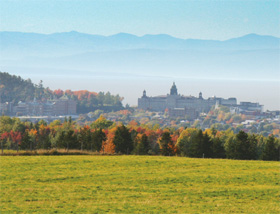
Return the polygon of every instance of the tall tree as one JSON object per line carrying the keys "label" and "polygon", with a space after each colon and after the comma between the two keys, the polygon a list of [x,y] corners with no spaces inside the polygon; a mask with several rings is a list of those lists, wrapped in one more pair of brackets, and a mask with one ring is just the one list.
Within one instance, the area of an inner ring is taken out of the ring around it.
{"label": "tall tree", "polygon": [[262,160],[279,160],[279,144],[278,146],[275,137],[272,135],[268,137],[264,146],[264,149],[262,153]]}
{"label": "tall tree", "polygon": [[96,151],[100,152],[102,147],[102,144],[105,140],[106,142],[106,134],[102,131],[101,127],[100,129],[98,129],[93,132],[92,133],[92,137],[93,149]]}
{"label": "tall tree", "polygon": [[241,160],[249,159],[249,149],[248,134],[241,130],[236,136],[236,141],[235,158],[238,159],[243,159]]}
{"label": "tall tree", "polygon": [[223,143],[224,142],[220,139],[222,138],[217,137],[215,137],[212,139],[213,143],[212,147],[213,153],[213,158],[223,158],[227,157],[225,155],[225,151]]}
{"label": "tall tree", "polygon": [[190,151],[190,157],[196,157],[200,158],[203,157],[203,151],[204,153],[203,146],[204,142],[202,141],[204,141],[203,137],[204,139],[203,133],[201,129],[199,129],[197,133],[194,137],[191,142]]}
{"label": "tall tree", "polygon": [[209,135],[207,133],[207,132],[203,134],[202,149],[202,153],[203,157],[208,158],[214,157],[213,156],[213,142]]}
{"label": "tall tree", "polygon": [[161,155],[168,156],[169,154],[169,157],[172,153],[172,152],[169,145],[173,142],[172,141],[170,133],[166,131],[167,132],[163,132],[162,136],[159,142],[160,142],[160,151]]}
{"label": "tall tree", "polygon": [[250,135],[249,134],[248,141],[247,155],[246,159],[252,160],[256,160],[257,158],[257,145],[258,143],[257,136],[254,134]]}
{"label": "tall tree", "polygon": [[117,153],[119,152],[123,154],[129,154],[132,152],[133,148],[133,142],[131,138],[131,135],[128,129],[123,125],[122,125],[118,127],[115,133],[114,140],[113,138],[113,142],[115,145],[115,150]]}
{"label": "tall tree", "polygon": [[22,137],[22,139],[20,147],[22,150],[26,150],[30,148],[30,144],[32,143],[31,140],[31,136],[30,138],[29,133],[27,129],[23,134]]}

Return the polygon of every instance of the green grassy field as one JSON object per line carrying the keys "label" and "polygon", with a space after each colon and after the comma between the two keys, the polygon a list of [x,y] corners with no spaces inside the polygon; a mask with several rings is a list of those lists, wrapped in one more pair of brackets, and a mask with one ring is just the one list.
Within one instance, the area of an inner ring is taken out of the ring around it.
{"label": "green grassy field", "polygon": [[0,157],[1,165],[1,213],[30,213],[34,212],[43,213],[175,213],[280,213],[279,193],[280,189],[279,162],[246,161],[199,159],[194,159],[177,157],[133,156],[4,156]]}

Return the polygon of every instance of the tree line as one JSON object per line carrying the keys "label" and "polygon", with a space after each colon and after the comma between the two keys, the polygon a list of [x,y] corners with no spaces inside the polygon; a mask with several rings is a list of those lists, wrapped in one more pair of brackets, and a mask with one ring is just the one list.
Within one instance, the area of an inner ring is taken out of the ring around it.
{"label": "tree line", "polygon": [[236,135],[232,130],[220,131],[213,129],[209,129],[203,130],[195,128],[188,128],[182,127],[178,129],[163,129],[156,127],[151,127],[132,121],[128,124],[116,123],[106,119],[102,114],[96,121],[85,125],[79,125],[70,118],[65,118],[63,122],[56,120],[48,124],[42,120],[34,124],[27,121],[21,121],[17,118],[13,118],[6,116],[0,116],[0,137],[2,153],[5,149],[18,150],[30,150],[30,151],[42,149],[48,150],[53,149],[77,150],[92,151],[109,154],[159,155],[170,156],[180,156],[200,158],[223,158],[245,160],[279,160],[279,156],[280,144],[279,139],[272,135],[265,137],[261,135],[249,134],[241,130]]}

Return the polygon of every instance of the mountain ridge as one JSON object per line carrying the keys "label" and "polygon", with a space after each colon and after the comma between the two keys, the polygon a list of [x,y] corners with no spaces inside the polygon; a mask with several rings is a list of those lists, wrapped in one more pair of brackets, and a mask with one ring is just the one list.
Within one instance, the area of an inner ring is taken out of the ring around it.
{"label": "mountain ridge", "polygon": [[268,37],[273,38],[280,39],[280,37],[269,35],[262,35],[254,33],[251,33],[236,37],[230,38],[224,40],[212,39],[208,39],[188,38],[183,38],[177,37],[167,34],[145,34],[141,36],[138,36],[134,34],[129,33],[121,32],[107,36],[99,34],[94,34],[86,33],[75,31],[74,30],[72,31],[58,32],[46,34],[42,33],[31,32],[11,31],[0,31],[0,34],[5,33],[15,33],[24,34],[43,35],[47,36],[63,34],[68,34],[85,35],[89,36],[106,37],[113,37],[119,35],[127,35],[139,38],[141,38],[149,36],[169,36],[167,37],[183,40],[194,40],[213,41],[219,41],[221,42],[230,40],[235,39],[246,37]]}
{"label": "mountain ridge", "polygon": [[65,76],[65,70],[90,70],[94,73],[104,72],[109,77],[113,73],[117,76],[123,73],[129,74],[137,76],[139,72],[144,75],[149,75],[151,74],[160,75],[171,74],[184,77],[216,77],[249,79],[253,77],[261,79],[279,79],[279,74],[280,38],[253,34],[248,34],[244,36],[223,41],[215,40],[184,39],[176,38],[166,34],[153,35],[147,34],[140,37],[132,34],[124,33],[120,33],[109,36],[93,35],[80,33],[75,31],[50,34],[42,34],[18,32],[0,32],[1,47],[0,52],[1,56],[0,61],[0,66],[9,72],[20,68],[40,71],[61,69],[61,74]]}
{"label": "mountain ridge", "polygon": [[126,33],[120,33],[108,36],[80,33],[76,31],[54,33],[52,34],[44,34],[20,32],[0,31],[0,44],[1,48],[0,52],[3,58],[9,58],[7,59],[30,56],[59,56],[72,55],[95,51],[98,52],[122,50],[150,49],[157,50],[192,50],[215,51],[215,50],[222,51],[250,50],[273,49],[278,49],[280,45],[280,38],[271,36],[265,36],[254,34],[248,34],[241,37],[229,39],[224,41],[216,40],[188,39],[183,39],[174,37],[167,34],[160,34],[154,35],[150,34],[146,34],[142,36],[138,36]]}

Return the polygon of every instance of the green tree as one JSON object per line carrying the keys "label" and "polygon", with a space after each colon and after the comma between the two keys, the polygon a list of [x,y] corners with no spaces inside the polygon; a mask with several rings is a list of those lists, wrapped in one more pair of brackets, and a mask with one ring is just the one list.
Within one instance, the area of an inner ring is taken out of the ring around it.
{"label": "green tree", "polygon": [[144,155],[148,154],[149,148],[149,143],[148,138],[146,134],[143,134],[141,138],[141,140],[139,146],[139,153],[140,155]]}
{"label": "green tree", "polygon": [[249,159],[249,148],[250,146],[248,142],[248,134],[241,130],[236,136],[236,143],[235,158],[237,159],[246,160],[244,159]]}
{"label": "green tree", "polygon": [[148,138],[146,134],[144,134],[139,138],[140,137],[136,137],[135,142],[134,149],[133,153],[139,155],[147,155],[150,148],[149,147],[149,143]]}
{"label": "green tree", "polygon": [[92,147],[91,143],[92,139],[92,135],[91,131],[88,126],[84,126],[84,127],[79,129],[79,132],[77,136],[77,139],[80,145],[80,149],[83,150],[83,149],[90,150]]}
{"label": "green tree", "polygon": [[232,135],[230,136],[226,139],[225,145],[226,157],[230,159],[235,159],[236,155],[236,143],[235,136]]}
{"label": "green tree", "polygon": [[27,132],[26,130],[22,136],[22,140],[20,146],[21,149],[24,150],[30,149],[30,144],[32,143],[31,138],[29,135],[28,131]]}
{"label": "green tree", "polygon": [[213,139],[213,144],[212,148],[213,154],[213,158],[224,158],[226,157],[225,153],[224,144],[223,146],[223,141],[220,139],[222,138],[216,137],[214,138]]}
{"label": "green tree", "polygon": [[253,134],[254,135],[249,135],[248,140],[248,146],[247,153],[248,151],[246,159],[252,160],[256,160],[257,158],[258,153],[257,152],[257,147],[258,143],[257,136]]}
{"label": "green tree", "polygon": [[203,137],[203,133],[201,129],[199,129],[197,133],[192,140],[191,143],[189,156],[192,157],[196,157],[200,158],[203,157],[203,151],[204,153],[203,146],[204,142],[202,141],[204,140]]}
{"label": "green tree", "polygon": [[268,137],[264,146],[264,148],[262,154],[262,160],[279,160],[279,144],[278,146],[275,137],[272,135]]}
{"label": "green tree", "polygon": [[132,152],[133,148],[133,142],[131,138],[131,135],[128,129],[123,125],[117,127],[113,141],[113,142],[115,146],[115,151],[118,153],[126,154],[130,154]]}
{"label": "green tree", "polygon": [[94,150],[99,152],[100,151],[101,151],[103,141],[106,141],[106,134],[102,131],[101,127],[100,129],[96,130],[93,132],[92,133],[92,138],[93,148]]}
{"label": "green tree", "polygon": [[225,145],[226,153],[226,154],[228,158],[244,160],[253,159],[255,159],[257,154],[257,141],[255,136],[252,136],[249,138],[248,134],[241,130],[235,137],[229,137]]}
{"label": "green tree", "polygon": [[203,136],[202,147],[202,154],[205,158],[209,158],[213,157],[213,142],[209,135],[206,132]]}
{"label": "green tree", "polygon": [[172,142],[172,140],[169,132],[165,131],[167,132],[163,132],[162,136],[160,140],[160,151],[161,155],[168,156],[169,154],[169,157],[172,153],[171,149],[170,151],[170,146],[169,146]]}

